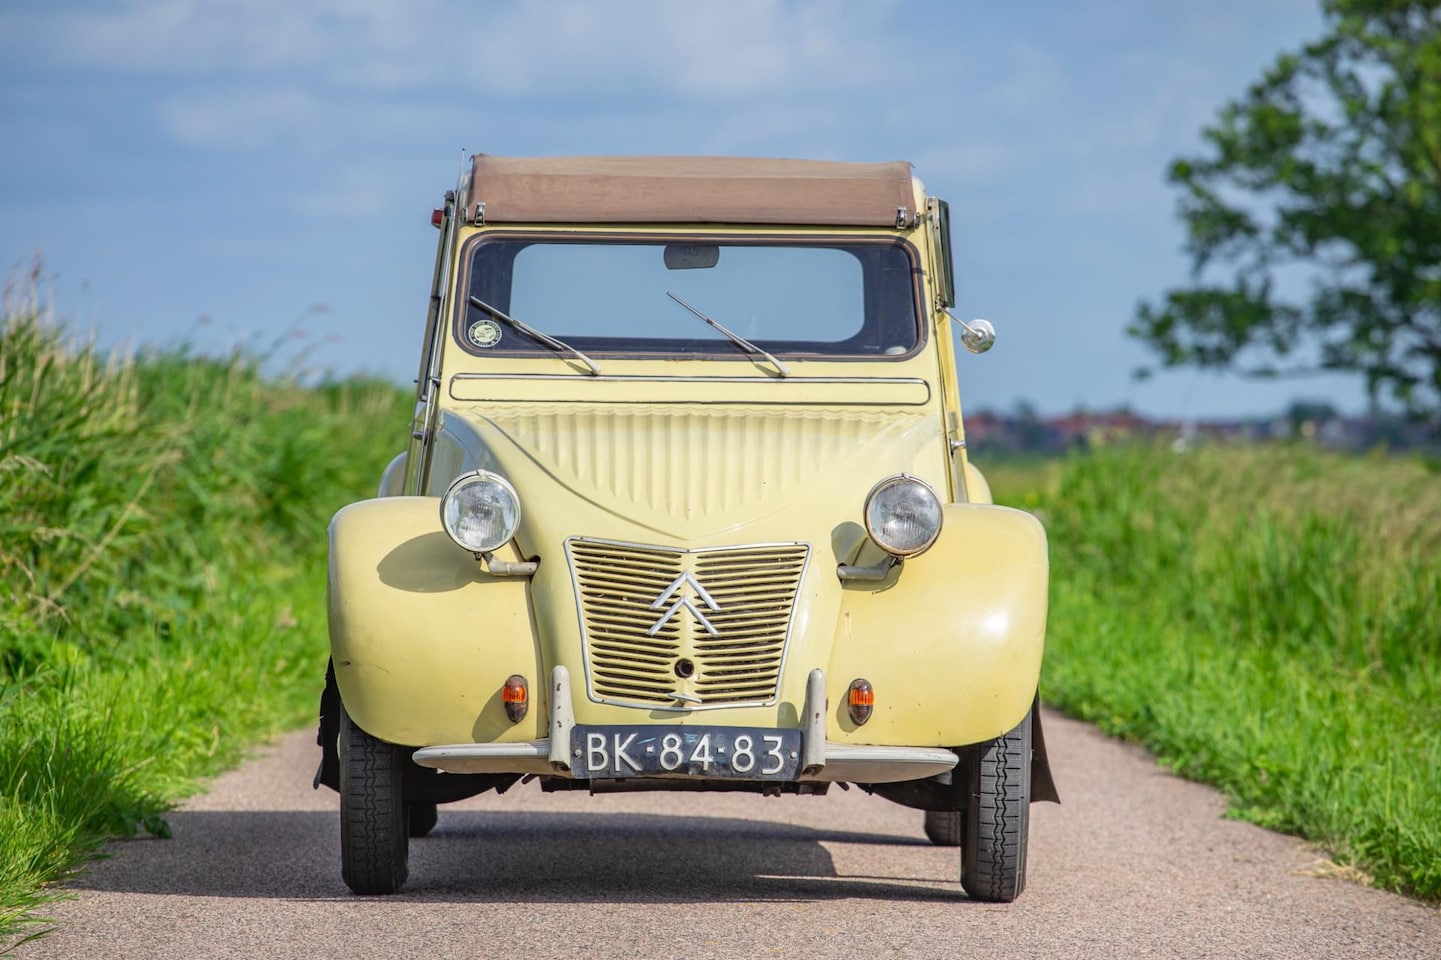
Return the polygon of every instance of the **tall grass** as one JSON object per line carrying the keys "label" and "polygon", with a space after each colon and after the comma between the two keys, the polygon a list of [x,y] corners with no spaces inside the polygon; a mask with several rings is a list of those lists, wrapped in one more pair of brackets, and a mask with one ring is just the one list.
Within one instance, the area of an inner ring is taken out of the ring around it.
{"label": "tall grass", "polygon": [[1166,449],[1112,449],[1070,459],[1043,473],[997,477],[1001,499],[1041,511],[1052,539],[1053,601],[1042,695],[1069,711],[1146,744],[1182,774],[1221,786],[1239,817],[1321,842],[1340,860],[1370,873],[1378,885],[1441,900],[1441,477],[1424,463],[1375,457],[1347,458],[1302,447],[1201,448],[1177,455]]}
{"label": "tall grass", "polygon": [[221,360],[162,350],[118,360],[71,341],[35,298],[9,294],[0,335],[0,951],[37,928],[36,907],[51,895],[44,886],[72,872],[107,836],[145,830],[164,834],[163,810],[258,738],[311,715],[324,668],[324,530],[338,505],[370,494],[385,462],[403,440],[405,398],[392,386],[359,380],[306,389],[284,378],[262,376],[260,361],[242,352]]}

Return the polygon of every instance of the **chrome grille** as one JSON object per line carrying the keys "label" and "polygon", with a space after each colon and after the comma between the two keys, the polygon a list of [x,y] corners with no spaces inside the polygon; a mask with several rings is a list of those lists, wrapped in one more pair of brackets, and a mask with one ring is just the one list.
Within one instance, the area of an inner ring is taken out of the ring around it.
{"label": "chrome grille", "polygon": [[[688,550],[575,538],[565,543],[577,591],[590,695],[601,701],[646,706],[696,707],[767,703],[776,697],[796,597],[809,555],[809,546],[800,542]],[[687,678],[683,661],[689,661],[694,671]]]}

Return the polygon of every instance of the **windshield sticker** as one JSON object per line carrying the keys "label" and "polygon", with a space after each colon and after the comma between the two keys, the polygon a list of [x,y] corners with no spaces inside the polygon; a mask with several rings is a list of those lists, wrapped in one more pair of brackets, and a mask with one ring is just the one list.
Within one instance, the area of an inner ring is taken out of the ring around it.
{"label": "windshield sticker", "polygon": [[500,326],[495,321],[484,319],[473,322],[468,329],[468,338],[473,345],[483,348],[489,348],[494,346],[502,339],[502,332]]}

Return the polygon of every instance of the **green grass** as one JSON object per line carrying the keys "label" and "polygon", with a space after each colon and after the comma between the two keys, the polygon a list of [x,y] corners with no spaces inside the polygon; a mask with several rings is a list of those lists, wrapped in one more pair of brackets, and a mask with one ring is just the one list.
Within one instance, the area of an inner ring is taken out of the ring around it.
{"label": "green grass", "polygon": [[1165,449],[1109,449],[1035,469],[996,475],[998,499],[1041,513],[1051,537],[1052,603],[1042,694],[1048,701],[1113,733],[1144,743],[1181,774],[1219,786],[1238,817],[1318,841],[1339,861],[1366,871],[1378,885],[1433,900],[1441,899],[1441,477],[1424,463],[1375,457],[1347,458],[1302,447],[1203,448],[1177,455]]}
{"label": "green grass", "polygon": [[325,526],[337,506],[372,493],[384,464],[402,442],[407,400],[395,387],[363,380],[305,389],[282,377],[266,377],[257,358],[241,353],[218,361],[169,350],[116,362],[68,339],[35,302],[11,297],[0,330],[0,952],[43,927],[37,910],[56,893],[48,885],[71,874],[110,836],[145,830],[163,834],[166,807],[195,789],[197,778],[232,765],[255,740],[312,718],[325,663]]}

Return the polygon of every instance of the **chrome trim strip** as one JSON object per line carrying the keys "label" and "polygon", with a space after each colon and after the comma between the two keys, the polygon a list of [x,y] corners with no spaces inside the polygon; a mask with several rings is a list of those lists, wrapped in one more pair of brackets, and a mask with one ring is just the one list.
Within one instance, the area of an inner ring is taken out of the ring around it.
{"label": "chrome trim strip", "polygon": [[954,767],[960,759],[953,750],[943,747],[880,747],[874,744],[841,744],[835,741],[826,741],[826,763],[833,764],[843,760],[849,763],[881,763],[885,761],[903,760],[912,763],[943,764],[948,768]]}
{"label": "chrome trim strip", "polygon": [[748,377],[718,376],[714,377],[694,376],[635,375],[614,374],[593,376],[588,374],[530,373],[505,374],[485,373],[457,373],[452,375],[451,381],[490,380],[569,380],[582,379],[588,382],[655,382],[775,384],[782,383],[794,386],[809,384],[899,384],[928,386],[928,382],[921,378],[881,377],[810,377],[794,376],[779,378],[763,375]]}
{"label": "chrome trim strip", "polygon": [[878,783],[922,779],[952,770],[958,762],[958,756],[949,749],[933,747],[883,746],[827,742],[825,746],[826,764],[817,773],[801,775],[801,780],[841,782]]}
{"label": "chrome trim strip", "polygon": [[743,707],[772,706],[779,702],[780,686],[784,679],[795,620],[794,607],[787,621],[775,692],[765,701],[747,701],[708,705],[693,705],[685,704],[660,706],[650,702],[628,701],[604,698],[595,693],[590,669],[589,633],[586,626],[576,565],[571,550],[571,543],[579,543],[684,554],[700,554],[713,552],[780,547],[804,547],[806,552],[797,583],[796,594],[799,601],[814,551],[814,545],[805,541],[786,541],[725,545],[689,549],[653,544],[645,544],[572,535],[563,541],[572,584],[572,590],[582,644],[582,655],[586,668],[586,694],[591,702],[610,705],[643,708],[658,712],[689,713]]}
{"label": "chrome trim strip", "polygon": [[[414,762],[422,766],[445,769],[447,760],[485,759],[544,760],[555,752],[552,746],[553,741],[547,738],[534,741],[512,743],[439,745],[416,750],[413,756]],[[564,746],[561,751],[564,755]]]}
{"label": "chrome trim strip", "polygon": [[948,769],[953,768],[960,758],[948,748],[927,747],[886,746],[844,743],[827,741],[825,747],[826,760],[828,764],[839,762],[920,762],[944,765]]}

